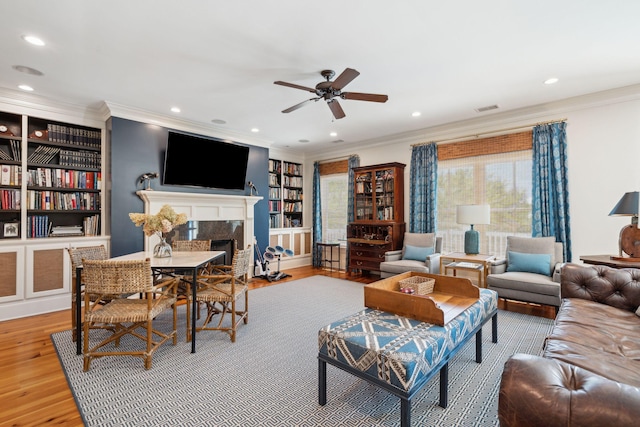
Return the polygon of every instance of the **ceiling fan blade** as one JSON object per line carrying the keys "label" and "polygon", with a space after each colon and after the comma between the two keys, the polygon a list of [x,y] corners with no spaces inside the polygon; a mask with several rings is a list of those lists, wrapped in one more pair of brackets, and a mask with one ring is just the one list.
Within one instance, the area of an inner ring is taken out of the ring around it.
{"label": "ceiling fan blade", "polygon": [[274,84],[285,86],[298,89],[304,90],[312,93],[316,93],[316,89],[303,86],[290,83],[281,81],[275,81]]}
{"label": "ceiling fan blade", "polygon": [[288,113],[296,110],[302,107],[308,103],[312,101],[317,101],[321,98],[318,97],[316,98],[312,98],[304,101],[300,103],[286,109],[281,112],[284,113]]}
{"label": "ceiling fan blade", "polygon": [[384,103],[388,100],[388,96],[379,94],[360,93],[354,92],[345,92],[340,95],[342,99],[367,101],[378,102]]}
{"label": "ceiling fan blade", "polygon": [[333,114],[336,119],[340,119],[346,116],[342,108],[337,100],[338,99],[333,99],[329,101],[328,100],[327,104],[332,112]]}
{"label": "ceiling fan blade", "polygon": [[331,86],[334,90],[340,90],[343,88],[360,74],[356,69],[346,68],[334,81]]}

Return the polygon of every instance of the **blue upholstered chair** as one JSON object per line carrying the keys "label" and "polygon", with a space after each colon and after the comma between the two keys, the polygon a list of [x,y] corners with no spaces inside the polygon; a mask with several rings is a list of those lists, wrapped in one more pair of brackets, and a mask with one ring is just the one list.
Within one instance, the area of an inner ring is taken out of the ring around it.
{"label": "blue upholstered chair", "polygon": [[404,235],[403,247],[401,250],[387,251],[385,254],[385,261],[380,263],[380,267],[381,279],[409,271],[425,273],[438,274],[440,266],[440,259],[442,244],[442,237],[435,237],[435,233],[414,233],[406,232]]}
{"label": "blue upholstered chair", "polygon": [[510,236],[507,239],[506,257],[493,262],[487,280],[488,288],[497,292],[500,298],[547,305],[559,307],[561,302],[560,293],[560,272],[564,262],[563,244],[555,241],[554,237],[531,238]]}

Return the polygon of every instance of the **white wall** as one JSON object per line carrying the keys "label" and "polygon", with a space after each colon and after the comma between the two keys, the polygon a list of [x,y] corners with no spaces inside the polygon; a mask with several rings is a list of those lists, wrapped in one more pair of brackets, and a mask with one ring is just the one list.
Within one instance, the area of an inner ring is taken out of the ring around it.
{"label": "white wall", "polygon": [[[307,170],[312,170],[314,161],[357,153],[363,165],[393,162],[405,163],[405,220],[408,224],[409,202],[408,190],[411,144],[455,138],[487,132],[500,133],[501,129],[533,125],[540,122],[566,119],[567,127],[571,228],[573,261],[578,262],[581,255],[618,254],[618,237],[620,229],[631,221],[629,217],[611,217],[607,215],[626,191],[640,191],[640,86],[633,86],[508,113],[495,115],[480,119],[424,130],[417,134],[400,136],[397,140],[373,141],[366,148],[346,149],[341,152],[324,153],[308,157],[305,162]],[[307,192],[305,212],[311,214],[311,186]]]}

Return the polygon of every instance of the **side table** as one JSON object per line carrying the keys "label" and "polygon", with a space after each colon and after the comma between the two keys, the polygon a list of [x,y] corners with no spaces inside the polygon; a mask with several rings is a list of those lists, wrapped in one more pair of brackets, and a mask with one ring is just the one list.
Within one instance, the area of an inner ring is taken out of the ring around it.
{"label": "side table", "polygon": [[[340,270],[340,263],[341,251],[339,242],[317,242],[317,246],[318,250],[322,251],[322,258],[321,260],[323,268],[326,268],[328,262],[331,271],[333,271],[333,264],[336,263],[338,264],[338,270]],[[337,248],[337,259],[334,259],[333,252],[333,248]],[[327,248],[329,248],[329,258],[327,258]]]}
{"label": "side table", "polygon": [[482,288],[486,287],[486,279],[489,273],[491,263],[495,258],[495,256],[481,254],[469,255],[462,252],[455,252],[440,256],[440,268],[441,274],[447,275],[450,270],[453,272],[453,276],[455,276],[457,270],[476,272],[478,275],[478,287]]}
{"label": "side table", "polygon": [[640,268],[640,262],[630,261],[623,260],[617,257],[613,259],[611,255],[583,255],[585,256],[580,256],[580,260],[586,264],[597,265],[603,265],[608,266],[614,268]]}

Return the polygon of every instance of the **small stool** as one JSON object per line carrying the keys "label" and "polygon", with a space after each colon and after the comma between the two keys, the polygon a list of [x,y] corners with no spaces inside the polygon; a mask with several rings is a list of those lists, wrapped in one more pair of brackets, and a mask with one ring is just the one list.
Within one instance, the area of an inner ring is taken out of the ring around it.
{"label": "small stool", "polygon": [[[321,260],[323,268],[326,268],[326,264],[329,263],[331,272],[333,270],[333,263],[337,262],[338,266],[338,270],[340,270],[340,260],[341,254],[340,243],[336,242],[317,242],[317,249],[322,251],[322,258]],[[334,260],[333,253],[333,248],[336,247],[338,251],[338,258]],[[330,254],[330,258],[326,257],[327,253],[326,248],[330,248],[329,252]]]}

